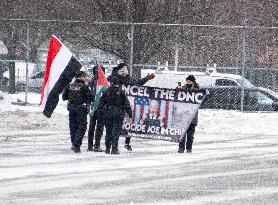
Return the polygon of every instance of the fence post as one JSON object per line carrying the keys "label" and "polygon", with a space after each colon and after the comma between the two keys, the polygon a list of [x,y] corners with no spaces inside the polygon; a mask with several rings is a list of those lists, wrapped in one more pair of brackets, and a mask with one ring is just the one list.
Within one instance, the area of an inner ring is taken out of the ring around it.
{"label": "fence post", "polygon": [[157,61],[157,69],[156,70],[160,71],[161,70],[161,66],[160,61]]}
{"label": "fence post", "polygon": [[165,61],[165,69],[163,70],[168,71],[169,71],[169,62],[167,61]]}
{"label": "fence post", "polygon": [[179,58],[179,34],[177,35],[175,41],[176,39],[175,52],[175,58],[174,71],[177,71],[178,70]]}
{"label": "fence post", "polygon": [[129,71],[131,77],[133,73],[133,55],[134,49],[133,51],[134,47],[134,25],[132,22],[130,25],[129,42],[130,40],[130,52],[129,67]]}
{"label": "fence post", "polygon": [[28,100],[28,95],[29,79],[29,75],[28,77],[29,69],[29,57],[30,53],[29,55],[30,49],[30,40],[29,42],[30,33],[29,35],[30,30],[29,26],[30,26],[29,24],[31,23],[27,22],[27,26],[26,41],[26,61],[25,59],[26,63],[26,81],[25,96],[25,104],[27,104]]}
{"label": "fence post", "polygon": [[245,74],[246,58],[246,29],[244,24],[244,27],[242,31],[242,60],[241,71],[242,79],[241,86],[242,84],[241,89],[241,111],[245,110],[244,109],[244,100],[245,90],[244,92],[245,88],[244,84]]}
{"label": "fence post", "polygon": [[[9,93],[13,94],[16,92],[15,83],[15,79],[16,81],[15,76],[16,73],[15,68],[15,61],[11,61],[13,60],[9,61],[9,85],[8,89]],[[11,56],[14,57],[14,55]]]}

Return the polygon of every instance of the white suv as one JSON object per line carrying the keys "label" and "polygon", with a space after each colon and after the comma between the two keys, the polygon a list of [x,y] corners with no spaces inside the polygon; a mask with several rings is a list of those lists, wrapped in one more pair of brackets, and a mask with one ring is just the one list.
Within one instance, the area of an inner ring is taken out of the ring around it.
{"label": "white suv", "polygon": [[205,72],[198,72],[192,71],[192,72],[170,71],[164,71],[148,69],[142,69],[141,72],[142,77],[144,77],[149,73],[153,73],[157,76],[152,80],[148,81],[145,85],[147,86],[165,88],[169,88],[173,89],[177,87],[178,84],[184,85],[186,82],[186,77],[189,75],[194,75],[196,79],[196,82],[202,87],[227,86],[242,86],[242,81],[244,82],[244,86],[248,88],[256,87],[251,83],[251,82],[244,78],[244,81],[242,77],[243,76],[233,74],[219,73],[214,69],[209,70],[209,69]]}

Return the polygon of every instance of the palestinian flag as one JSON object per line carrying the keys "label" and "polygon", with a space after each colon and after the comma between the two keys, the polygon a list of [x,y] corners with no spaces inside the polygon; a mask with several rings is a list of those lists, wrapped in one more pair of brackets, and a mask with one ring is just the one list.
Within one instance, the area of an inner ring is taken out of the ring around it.
{"label": "palestinian flag", "polygon": [[109,85],[109,84],[102,69],[98,63],[97,66],[97,76],[96,93],[94,103],[92,103],[90,114],[91,117],[97,109],[98,107],[99,101],[103,91],[107,89]]}
{"label": "palestinian flag", "polygon": [[50,118],[59,101],[59,95],[63,90],[72,80],[77,72],[81,69],[82,65],[73,55],[69,49],[55,36],[53,35],[50,41],[44,77],[44,81],[42,87],[40,106],[44,109],[43,113],[46,117]]}

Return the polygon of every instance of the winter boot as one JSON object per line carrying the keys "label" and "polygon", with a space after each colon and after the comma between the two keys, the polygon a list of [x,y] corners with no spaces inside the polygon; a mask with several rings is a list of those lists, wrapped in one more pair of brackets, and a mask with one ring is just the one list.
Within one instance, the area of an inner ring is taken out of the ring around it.
{"label": "winter boot", "polygon": [[120,154],[119,150],[112,150],[111,153],[113,155],[119,155]]}
{"label": "winter boot", "polygon": [[104,150],[99,147],[94,147],[93,151],[96,152],[104,152]]}
{"label": "winter boot", "polygon": [[125,148],[126,149],[129,151],[132,151],[132,149],[130,145],[127,144],[124,146]]}
{"label": "winter boot", "polygon": [[178,153],[184,153],[184,149],[179,148],[178,151]]}
{"label": "winter boot", "polygon": [[80,147],[73,147],[75,146],[71,147],[71,150],[75,151],[73,152],[76,153],[80,153],[81,152]]}
{"label": "winter boot", "polygon": [[110,154],[110,149],[108,148],[106,148],[105,152],[106,154]]}
{"label": "winter boot", "polygon": [[92,147],[88,147],[87,151],[90,152],[94,151],[94,148]]}

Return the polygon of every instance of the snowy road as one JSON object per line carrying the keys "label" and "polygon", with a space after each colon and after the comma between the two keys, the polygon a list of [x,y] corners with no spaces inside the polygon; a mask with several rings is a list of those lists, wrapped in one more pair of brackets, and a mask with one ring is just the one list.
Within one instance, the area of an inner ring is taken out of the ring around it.
{"label": "snowy road", "polygon": [[[230,133],[222,134],[215,132],[208,133],[201,130],[197,131],[192,154],[177,154],[177,143],[139,139],[133,139],[134,152],[126,152],[121,145],[121,155],[113,156],[102,153],[86,152],[87,139],[83,140],[82,154],[73,154],[70,149],[66,115],[56,114],[51,121],[45,121],[41,114],[35,112],[22,114],[22,110],[13,113],[1,112],[1,119],[0,148],[1,163],[0,168],[0,205],[17,204],[114,204],[278,204],[278,139],[276,134],[246,134],[242,135]],[[33,119],[36,118],[36,123],[28,123],[27,119]],[[119,143],[123,146],[123,138]],[[8,129],[13,122],[12,129]]]}
{"label": "snowy road", "polygon": [[[82,153],[76,155],[70,151],[69,134],[67,120],[67,112],[63,103],[57,107],[51,119],[45,118],[37,107],[28,106],[24,107],[9,104],[18,98],[24,99],[24,95],[17,95],[13,96],[5,96],[5,100],[0,101],[0,205],[23,205],[45,204],[49,205],[102,204],[219,204],[257,204],[278,205],[278,113],[244,113],[233,111],[210,111],[200,110],[199,117],[199,123],[196,131],[192,154],[177,154],[177,143],[132,138],[132,143],[134,150],[129,153],[123,149],[123,138],[119,141],[121,154],[119,156],[107,155],[103,153],[86,152],[87,144],[87,138],[83,139]],[[38,102],[38,96],[34,95],[29,98]]]}

